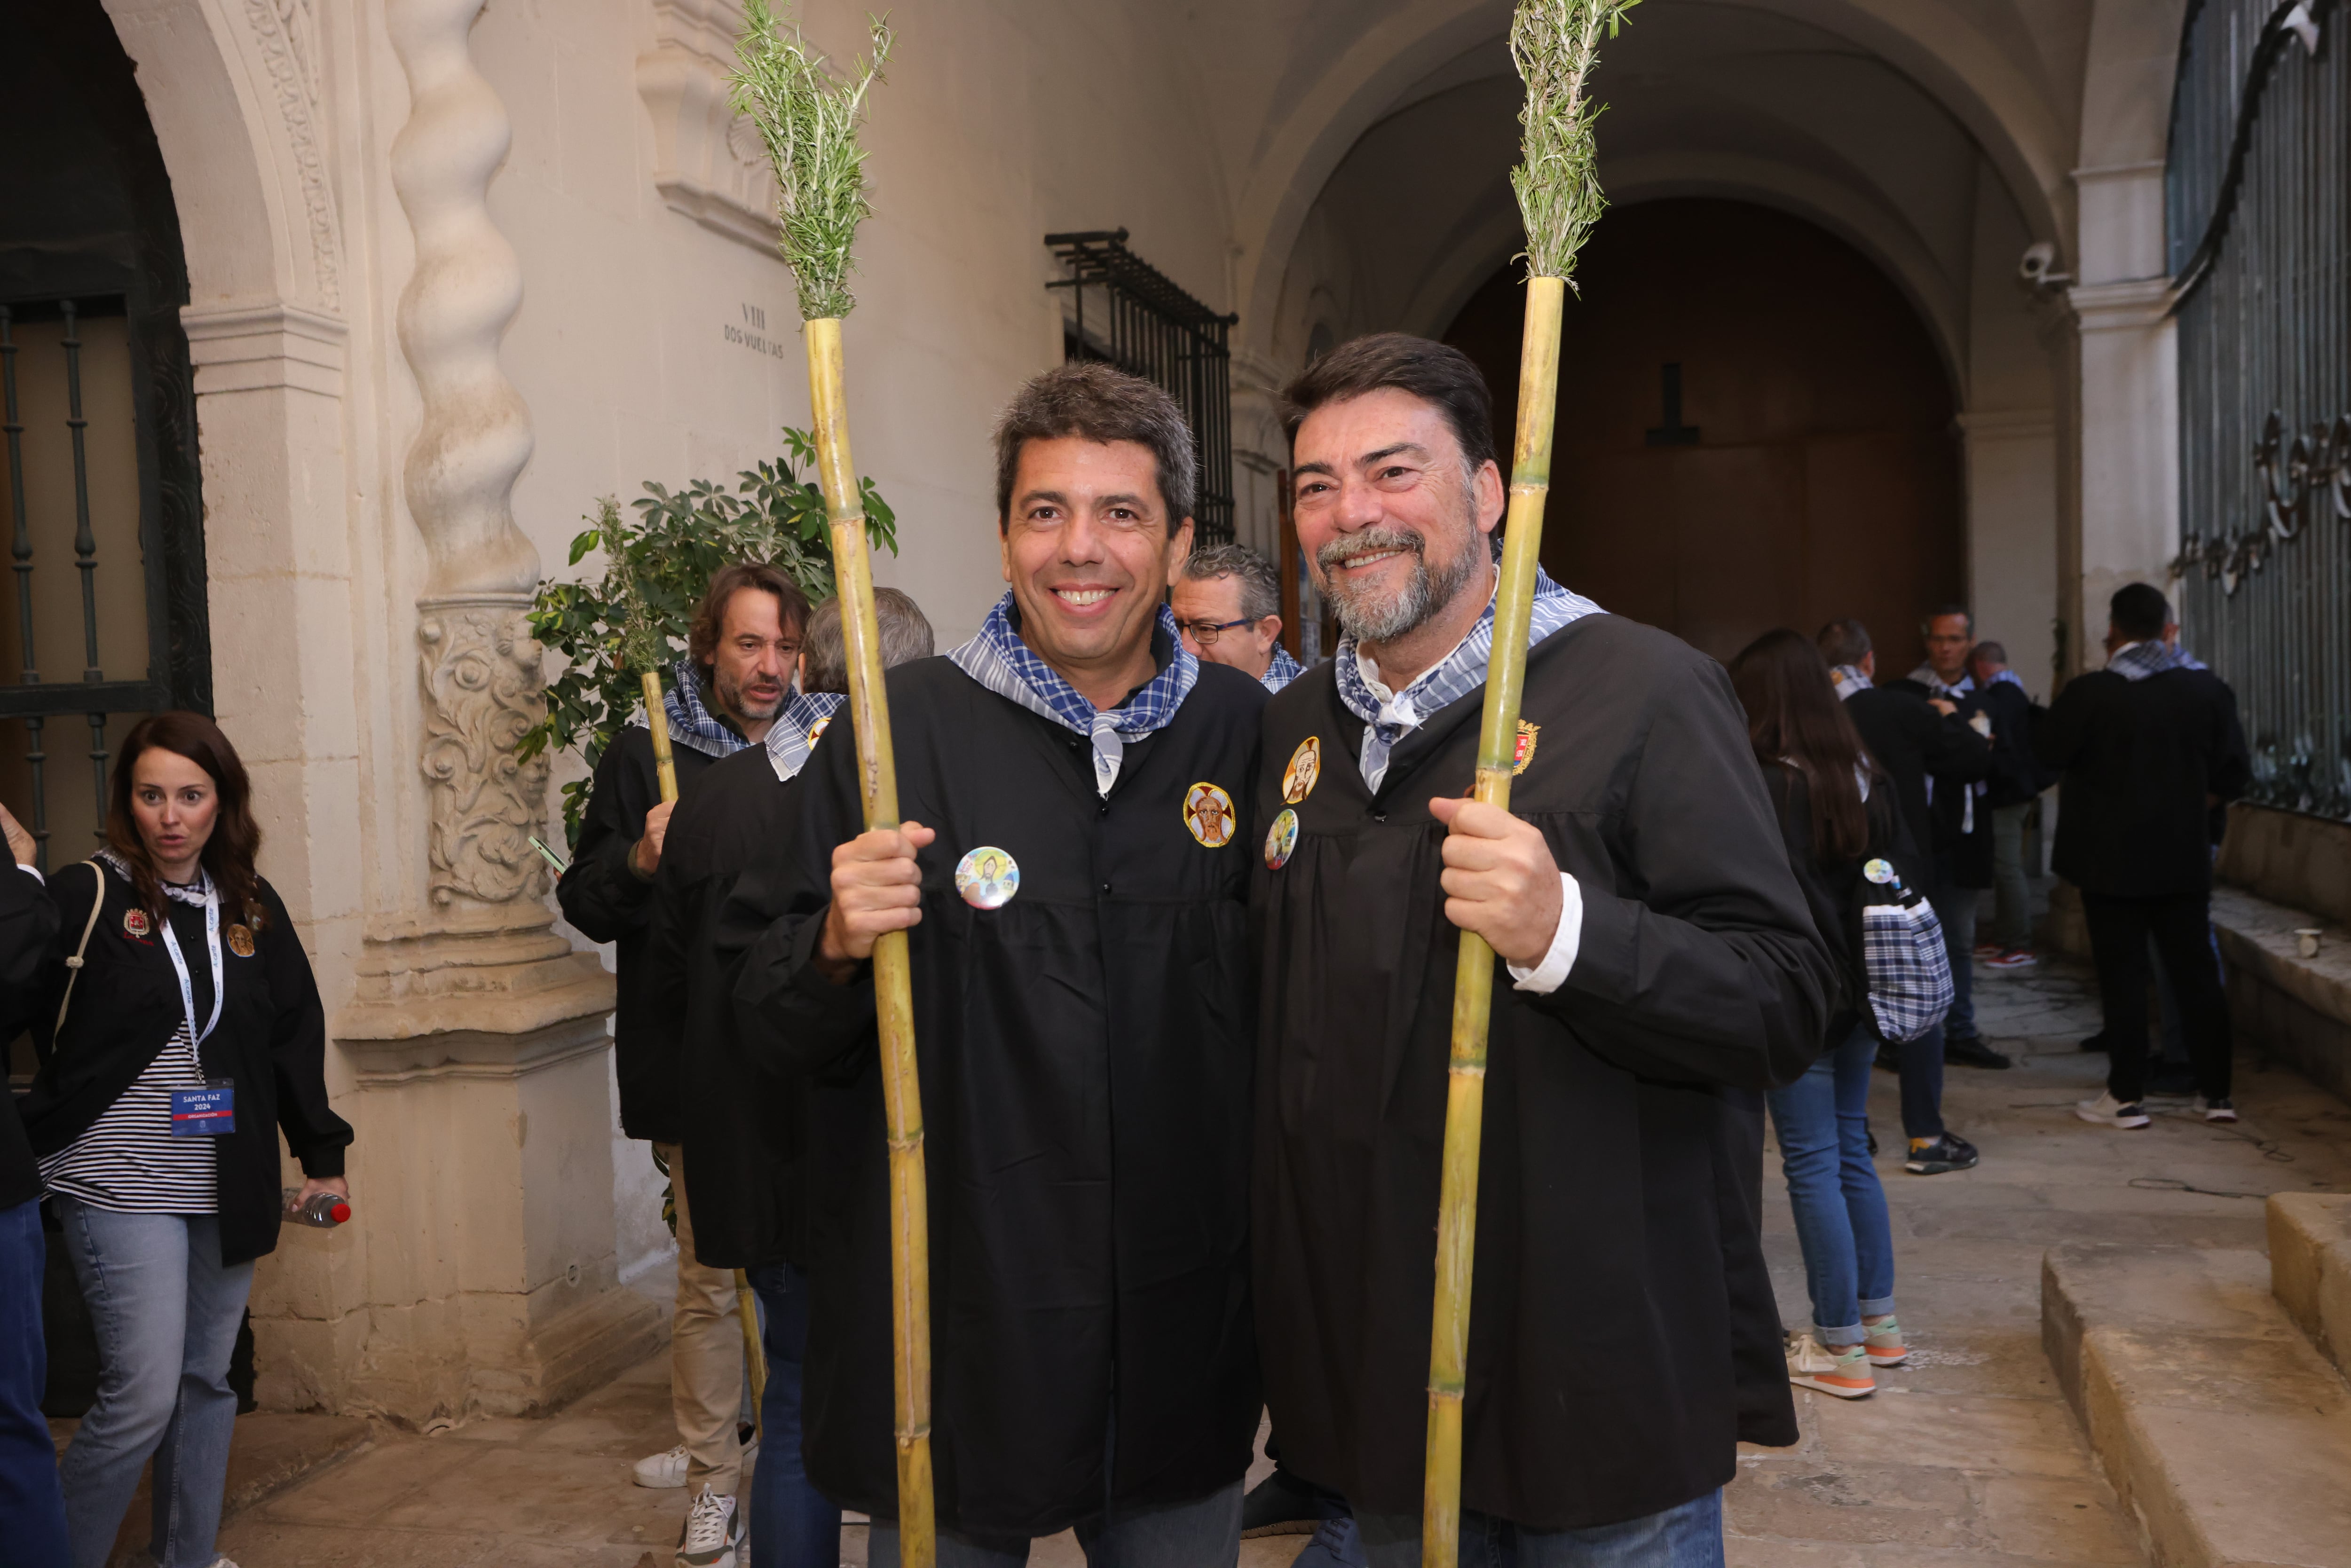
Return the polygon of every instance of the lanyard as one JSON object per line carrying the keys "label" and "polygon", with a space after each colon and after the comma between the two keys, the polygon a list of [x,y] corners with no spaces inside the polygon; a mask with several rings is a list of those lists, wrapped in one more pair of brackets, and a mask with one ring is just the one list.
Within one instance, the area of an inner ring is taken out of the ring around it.
{"label": "lanyard", "polygon": [[201,1032],[197,1031],[191,977],[167,911],[160,923],[164,944],[175,971],[183,1000],[192,1052],[209,1036],[220,1019],[224,998],[224,967],[220,937],[220,898],[218,889],[207,873],[204,881],[204,902],[207,945],[213,987],[212,1015]]}

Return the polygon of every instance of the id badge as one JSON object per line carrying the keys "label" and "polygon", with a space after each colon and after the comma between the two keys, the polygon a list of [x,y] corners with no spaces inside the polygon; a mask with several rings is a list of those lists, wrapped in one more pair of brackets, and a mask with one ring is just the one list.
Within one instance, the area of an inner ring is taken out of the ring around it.
{"label": "id badge", "polygon": [[207,1080],[202,1088],[175,1089],[172,1092],[171,1130],[173,1136],[201,1136],[227,1134],[235,1129],[234,1090],[233,1080]]}

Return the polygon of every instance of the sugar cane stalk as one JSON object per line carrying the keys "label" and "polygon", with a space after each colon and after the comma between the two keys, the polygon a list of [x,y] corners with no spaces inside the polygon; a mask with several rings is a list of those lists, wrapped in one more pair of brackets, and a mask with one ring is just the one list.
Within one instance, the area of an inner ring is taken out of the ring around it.
{"label": "sugar cane stalk", "polygon": [[[1562,309],[1576,253],[1604,204],[1593,171],[1593,125],[1599,107],[1585,101],[1585,88],[1602,33],[1612,36],[1635,0],[1521,0],[1514,17],[1510,46],[1528,92],[1522,114],[1524,162],[1510,176],[1525,222],[1530,266],[1506,532],[1475,779],[1474,799],[1507,810],[1515,762],[1528,635],[1550,477]],[[1458,1568],[1464,1407],[1484,1088],[1496,955],[1481,937],[1466,930],[1461,936],[1453,1012],[1435,1281],[1423,1525],[1423,1568]]]}
{"label": "sugar cane stalk", "polygon": [[[820,482],[825,497],[851,686],[848,705],[855,737],[864,822],[869,830],[899,825],[892,740],[862,505],[848,441],[841,328],[854,301],[845,285],[857,226],[869,211],[857,131],[868,89],[887,59],[893,34],[879,18],[871,23],[872,55],[860,71],[837,77],[796,32],[780,30],[766,0],[747,0],[732,100],[758,127],[777,172],[780,250],[795,272],[803,319]],[[872,959],[889,1157],[899,1556],[905,1568],[934,1568],[936,1548],[930,1449],[930,1345],[926,1184],[906,936],[896,931],[876,940]]]}

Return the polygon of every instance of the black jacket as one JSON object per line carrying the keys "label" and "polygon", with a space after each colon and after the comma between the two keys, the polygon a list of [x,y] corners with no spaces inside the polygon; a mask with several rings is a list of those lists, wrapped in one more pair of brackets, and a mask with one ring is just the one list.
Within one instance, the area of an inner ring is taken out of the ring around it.
{"label": "black jacket", "polygon": [[[13,1039],[29,1004],[25,999],[38,983],[59,918],[40,878],[26,872],[0,867],[0,1014],[12,1020],[5,1038]],[[12,1089],[0,1096],[0,1211],[37,1199],[42,1190],[37,1165],[17,1110]]]}
{"label": "black jacket", "polygon": [[[631,725],[613,740],[598,762],[572,863],[557,883],[557,900],[567,920],[592,941],[615,946],[614,1059],[622,1129],[631,1139],[679,1143],[686,1124],[679,1078],[666,1050],[674,1031],[664,1029],[651,998],[650,975],[645,959],[653,910],[653,882],[637,873],[630,861],[649,810],[661,800],[649,730]],[[716,758],[674,743],[673,753],[682,796]]]}
{"label": "black jacket", "polygon": [[[1462,1505],[1541,1531],[1592,1526],[1676,1507],[1729,1480],[1740,1439],[1792,1443],[1797,1433],[1756,1221],[1761,1133],[1752,1092],[1792,1080],[1820,1053],[1835,970],[1790,868],[1737,702],[1722,667],[1667,634],[1616,616],[1591,615],[1548,637],[1530,653],[1522,702],[1533,741],[1510,800],[1582,892],[1579,950],[1562,987],[1546,996],[1518,990],[1498,963],[1492,998],[1466,1397]],[[1398,741],[1376,795],[1358,769],[1363,723],[1340,702],[1331,665],[1303,674],[1269,705],[1254,820],[1259,831],[1282,810],[1286,764],[1310,737],[1320,740],[1321,781],[1295,805],[1300,831],[1287,864],[1253,871],[1260,989],[1252,1240],[1267,1391],[1284,1464],[1372,1512],[1414,1514],[1422,1498],[1437,1216],[1458,934],[1443,917],[1442,829],[1427,804],[1466,793],[1474,776],[1483,690],[1468,693]]]}
{"label": "black jacket", "polygon": [[[260,883],[266,916],[248,957],[223,941],[224,990],[219,1022],[200,1047],[205,1074],[232,1079],[235,1087],[235,1129],[216,1139],[222,1261],[233,1264],[269,1253],[277,1242],[281,1205],[278,1132],[310,1177],[341,1176],[353,1130],[329,1107],[323,1072],[326,1024],[309,961],[280,898],[265,881]],[[137,906],[131,883],[110,869],[104,874],[104,895],[61,1038],[50,1038],[74,948],[80,940],[98,885],[87,862],[51,874],[49,891],[58,916],[40,984],[26,994],[27,1011],[12,1018],[9,1033],[29,1021],[42,1066],[21,1109],[34,1153],[44,1157],[71,1145],[130,1085],[178,1031],[184,1018],[176,975],[162,940],[142,918],[136,935],[123,918]],[[238,916],[223,909],[224,933]]]}
{"label": "black jacket", "polygon": [[764,746],[753,746],[706,768],[672,816],[656,884],[656,906],[647,954],[653,1026],[669,1036],[666,1050],[694,1112],[680,1139],[690,1173],[693,1234],[697,1260],[708,1268],[751,1268],[784,1261],[806,1268],[808,1219],[802,1162],[807,1144],[807,1083],[801,1075],[778,1071],[770,1057],[747,1049],[730,993],[739,966],[723,963],[716,945],[719,916],[745,866],[785,844],[799,780],[779,780]]}
{"label": "black jacket", "polygon": [[[1951,829],[1957,829],[1958,789],[1990,775],[1992,764],[1991,746],[1966,724],[1964,716],[1944,716],[1929,706],[1920,688],[1906,681],[1861,690],[1846,699],[1846,708],[1870,753],[1893,781],[1896,798],[1915,847],[1929,857],[1950,847],[1938,831],[1938,812],[1928,805],[1927,780],[1930,774],[1937,780],[1939,807],[1947,798],[1952,809]],[[1920,892],[1933,894],[1935,888],[1921,885]]]}
{"label": "black jacket", "polygon": [[2038,707],[2022,687],[2009,681],[1997,681],[1979,693],[1980,706],[1990,716],[1992,727],[1992,765],[1988,791],[1979,805],[1996,809],[2030,802],[2056,781],[2056,772],[2041,762],[2033,747],[2033,731]]}
{"label": "black jacket", "polygon": [[1863,866],[1870,857],[1888,859],[1907,886],[1925,891],[1930,868],[1919,853],[1884,780],[1872,789],[1865,803],[1869,838],[1862,857],[1843,857],[1816,851],[1808,780],[1792,766],[1775,763],[1763,768],[1792,871],[1813,915],[1815,925],[1838,959],[1840,987],[1824,1041],[1831,1046],[1841,1043],[1867,1007],[1868,984],[1862,947],[1864,894]]}
{"label": "black jacket", "polygon": [[2112,896],[2161,896],[2208,892],[2212,879],[2208,796],[2226,802],[2242,794],[2250,782],[2250,760],[2231,690],[2211,672],[2179,667],[2134,682],[2111,670],[2090,671],[2069,681],[2035,730],[2035,748],[2043,763],[2063,769],[2061,805],[2053,862],[2055,873],[2085,893]]}
{"label": "black jacket", "polygon": [[[923,917],[909,936],[929,1206],[935,1500],[941,1526],[1001,1538],[1049,1535],[1092,1513],[1204,1498],[1246,1473],[1261,1406],[1250,1307],[1248,1207],[1252,977],[1246,894],[1264,826],[1250,806],[1264,689],[1240,671],[1208,663],[1168,726],[1128,742],[1113,789],[1098,796],[1086,739],[988,691],[942,657],[887,673],[901,813],[939,833],[923,855]],[[722,921],[721,946],[745,955],[736,999],[778,1059],[812,1072],[810,1317],[803,1390],[807,1469],[820,1490],[847,1508],[895,1512],[888,1179],[871,974],[837,987],[814,964],[834,847],[861,831],[855,748],[837,723],[800,778],[792,845],[746,871]],[[1020,870],[1017,896],[993,911],[967,905],[952,883],[958,859],[982,846],[1008,852]],[[1239,821],[1220,845],[1196,841],[1183,814],[1187,793],[1203,782],[1224,789]]]}

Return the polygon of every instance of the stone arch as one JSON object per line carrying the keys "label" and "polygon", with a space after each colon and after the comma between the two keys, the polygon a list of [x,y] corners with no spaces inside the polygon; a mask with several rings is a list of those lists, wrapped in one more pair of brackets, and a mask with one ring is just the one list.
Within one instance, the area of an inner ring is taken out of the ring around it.
{"label": "stone arch", "polygon": [[[1507,31],[1510,7],[1499,0],[1446,0],[1412,6],[1365,30],[1302,91],[1271,131],[1236,204],[1236,233],[1241,250],[1237,277],[1243,345],[1270,353],[1284,274],[1311,204],[1350,149],[1437,62],[1447,62]],[[1743,0],[1747,5],[1836,33],[1874,53],[1917,83],[1969,131],[2008,186],[2033,236],[2066,246],[2073,234],[2072,155],[2059,118],[2043,92],[1975,26],[1944,7],[1918,5],[1914,0]]]}

